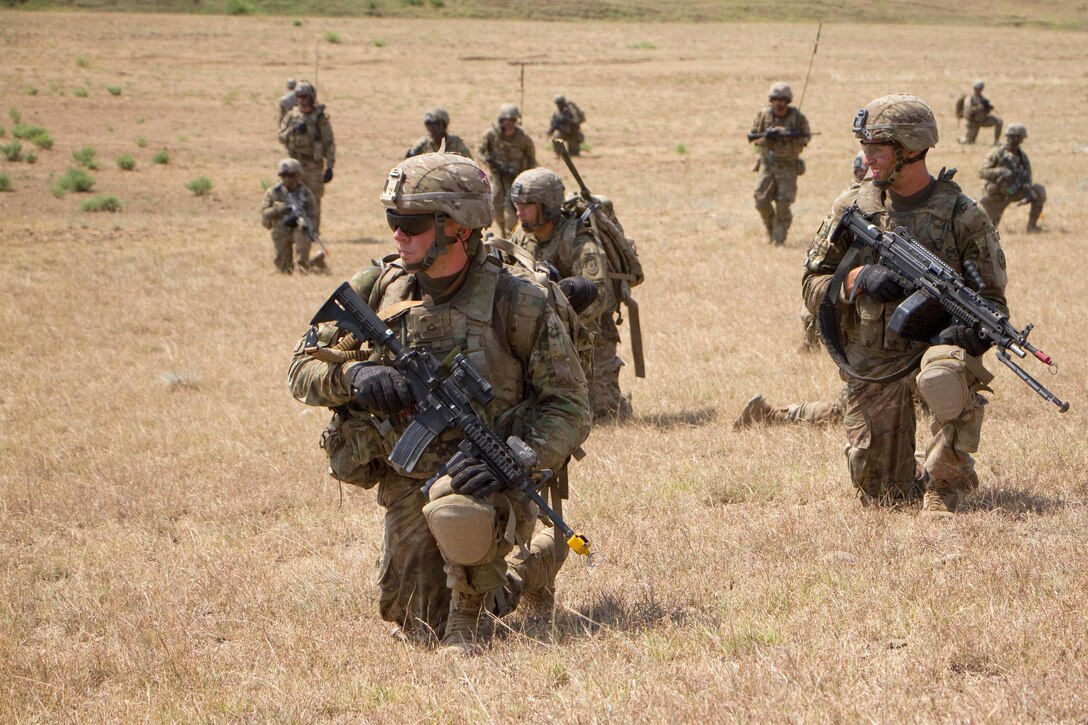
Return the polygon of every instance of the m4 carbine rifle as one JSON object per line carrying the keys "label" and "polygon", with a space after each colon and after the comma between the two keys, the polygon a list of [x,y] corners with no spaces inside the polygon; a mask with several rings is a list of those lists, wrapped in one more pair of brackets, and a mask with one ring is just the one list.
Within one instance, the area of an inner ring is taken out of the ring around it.
{"label": "m4 carbine rifle", "polygon": [[772,139],[807,138],[816,135],[820,135],[820,132],[810,132],[788,131],[782,130],[776,127],[774,127],[763,132],[750,132],[746,135],[749,142],[759,139],[768,138]]}
{"label": "m4 carbine rifle", "polygon": [[[964,267],[971,284],[946,263],[921,245],[904,226],[889,232],[875,227],[855,205],[842,214],[832,240],[847,232],[853,237],[852,249],[839,268],[844,269],[856,255],[857,248],[864,244],[877,252],[879,263],[898,275],[897,282],[911,294],[897,308],[888,324],[890,330],[908,339],[936,342],[935,336],[954,319],[996,346],[996,357],[1039,395],[1057,406],[1060,412],[1068,411],[1069,404],[1062,401],[1009,358],[1008,351],[1023,359],[1029,353],[1056,372],[1056,365],[1050,357],[1026,340],[1034,325],[1029,324],[1021,331],[1011,324],[1008,315],[978,293],[985,284],[973,262],[965,262]],[[837,337],[838,325],[835,301],[825,298],[819,309],[821,335],[830,354],[844,371],[851,371]],[[837,292],[834,279],[830,291]],[[882,380],[896,379],[894,374]]]}
{"label": "m4 carbine rifle", "polygon": [[1006,196],[1010,197],[1014,196],[1019,192],[1023,192],[1023,198],[1016,206],[1021,206],[1032,203],[1037,200],[1038,194],[1034,188],[1030,174],[1025,168],[1015,168],[1010,158],[1006,155],[1001,163],[1014,173],[1005,188]]}
{"label": "m4 carbine rifle", "polygon": [[319,252],[310,260],[311,264],[329,256],[328,250],[320,238],[314,227],[313,220],[306,212],[302,202],[300,193],[297,189],[293,192],[288,191],[285,196],[285,202],[288,207],[289,213],[283,219],[283,225],[289,227],[298,226],[304,230],[312,242],[318,244]]}
{"label": "m4 carbine rifle", "polygon": [[465,458],[474,458],[484,463],[500,485],[500,491],[519,492],[530,498],[563,534],[569,547],[581,556],[590,554],[590,543],[586,537],[572,530],[544,500],[538,491],[552,476],[552,470],[537,468],[539,462],[534,451],[515,435],[503,441],[474,410],[471,403],[486,404],[495,396],[492,387],[463,354],[457,354],[451,361],[437,362],[425,348],[406,348],[348,283],[343,283],[313,317],[306,343],[307,349],[317,348],[317,324],[328,321],[377,347],[384,347],[393,358],[392,366],[405,378],[415,403],[415,416],[392,450],[389,459],[397,468],[406,472],[413,471],[422,454],[436,437],[452,426],[463,434],[458,452],[429,479],[422,490],[427,491],[434,482]]}

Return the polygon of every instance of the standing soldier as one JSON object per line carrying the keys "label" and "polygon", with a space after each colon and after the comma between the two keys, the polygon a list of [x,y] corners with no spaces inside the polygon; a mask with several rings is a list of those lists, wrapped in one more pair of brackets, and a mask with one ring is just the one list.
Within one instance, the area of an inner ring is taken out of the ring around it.
{"label": "standing soldier", "polygon": [[579,312],[579,320],[596,338],[589,377],[589,397],[595,421],[628,418],[632,412],[630,398],[620,393],[619,372],[624,362],[617,356],[619,333],[615,320],[619,304],[612,281],[606,252],[601,247],[588,222],[584,222],[573,206],[564,207],[564,185],[558,175],[544,167],[521,172],[514,182],[511,195],[519,222],[509,241],[527,250],[537,261],[544,260],[555,266],[561,277],[583,277],[592,282],[597,290],[596,301]]}
{"label": "standing soldier", "polygon": [[301,181],[302,166],[297,160],[288,158],[280,161],[278,173],[281,180],[266,191],[261,211],[262,222],[266,229],[270,229],[274,247],[274,264],[281,273],[289,274],[293,271],[292,256],[292,246],[296,249],[299,272],[309,271],[311,240],[308,229],[317,205],[312,193]]}
{"label": "standing soldier", "polygon": [[302,169],[302,180],[314,195],[316,202],[314,217],[315,233],[320,232],[321,204],[325,184],[332,181],[335,158],[335,146],[332,127],[324,105],[316,105],[316,91],[309,82],[301,81],[296,88],[297,106],[289,111],[282,120],[278,137],[290,156],[300,162]]}
{"label": "standing soldier", "polygon": [[792,219],[791,205],[795,201],[797,192],[797,177],[804,173],[805,165],[799,154],[809,142],[811,135],[808,121],[798,109],[789,105],[792,97],[790,86],[783,82],[775,82],[769,92],[770,104],[756,116],[750,136],[753,142],[761,151],[758,167],[762,168],[754,193],[755,205],[764,223],[768,241],[777,246],[784,245]]}
{"label": "standing soldier", "polygon": [[425,153],[438,152],[444,140],[446,153],[452,153],[471,158],[471,153],[461,137],[447,133],[449,122],[448,112],[442,108],[432,108],[425,112],[423,119],[427,134],[419,139],[406,153],[406,159]]}
{"label": "standing soldier", "polygon": [[994,145],[998,144],[1001,137],[1003,121],[992,113],[993,107],[989,100],[981,94],[985,86],[984,81],[978,80],[973,85],[972,92],[959,98],[956,105],[956,119],[964,118],[966,127],[965,137],[958,142],[962,144],[975,144],[980,127],[994,127]]}
{"label": "standing soldier", "polygon": [[490,178],[493,196],[494,222],[499,228],[502,237],[517,224],[516,212],[510,198],[511,186],[516,176],[523,171],[536,167],[535,146],[531,138],[519,127],[520,113],[515,104],[503,104],[500,108],[496,124],[491,126],[484,135],[479,146],[479,154],[490,169]]}
{"label": "standing soldier", "polygon": [[1004,145],[991,150],[980,166],[979,175],[984,181],[983,191],[984,195],[980,202],[995,228],[999,223],[1004,211],[1011,202],[1018,201],[1022,204],[1030,204],[1030,208],[1026,231],[1032,233],[1045,231],[1037,224],[1047,197],[1043,185],[1033,183],[1031,165],[1028,157],[1020,146],[1027,137],[1026,128],[1023,124],[1016,123],[1009,126],[1005,135],[1006,141]]}
{"label": "standing soldier", "polygon": [[[471,458],[453,467],[423,495],[419,487],[458,451],[461,435],[456,429],[444,431],[426,449],[410,474],[393,467],[388,452],[411,420],[414,401],[404,378],[380,351],[366,350],[352,334],[338,339],[335,326],[319,327],[317,347],[299,342],[288,374],[293,395],[306,404],[332,408],[335,414],[322,439],[334,478],[367,488],[377,485],[377,501],[384,509],[384,537],[378,582],[380,615],[402,636],[440,636],[443,653],[470,654],[491,638],[494,612],[505,613],[520,595],[546,594],[568,550],[550,528],[535,534],[536,506],[521,494],[494,490],[495,480],[483,464]],[[494,398],[479,411],[501,437],[518,436],[537,454],[540,466],[561,474],[568,458],[588,434],[590,419],[585,381],[572,344],[544,288],[507,270],[483,245],[481,233],[493,220],[487,175],[471,160],[457,155],[429,153],[410,158],[391,170],[381,197],[399,257],[358,272],[349,284],[387,322],[407,348],[426,348],[438,361],[460,350],[493,387]]]}
{"label": "standing soldier", "polygon": [[863,153],[859,152],[855,157],[853,163],[853,173],[855,181],[859,183],[865,179],[869,169],[869,165]]}
{"label": "standing soldier", "polygon": [[290,110],[296,106],[297,101],[296,96],[294,91],[298,82],[293,78],[286,81],[287,92],[279,98],[279,116],[278,120],[281,124],[284,117]]}
{"label": "standing soldier", "polygon": [[[1007,314],[1005,257],[997,233],[982,210],[943,172],[933,179],[926,166],[926,154],[938,141],[937,125],[931,108],[915,96],[899,94],[874,99],[856,114],[853,130],[870,165],[869,178],[840,194],[812,242],[806,260],[801,289],[807,306],[814,314],[827,295],[837,303],[846,340],[845,356],[853,368],[842,373],[847,383],[845,417],[848,468],[853,483],[864,502],[886,503],[913,499],[924,492],[923,511],[944,514],[956,512],[961,496],[978,487],[972,455],[979,443],[986,399],[979,394],[993,378],[979,358],[993,344],[962,324],[954,322],[938,334],[939,344],[913,341],[898,335],[887,326],[906,292],[872,249],[864,245],[857,258],[847,257],[850,234],[834,234],[843,212],[855,205],[879,229],[905,228],[928,250],[960,273],[968,260],[976,266],[982,285],[978,293]],[[914,398],[923,400],[933,417],[922,473],[916,471]],[[846,257],[848,269],[839,269]]]}
{"label": "standing soldier", "polygon": [[555,95],[554,100],[557,110],[553,113],[547,132],[549,141],[555,133],[563,140],[570,156],[578,156],[584,137],[580,129],[581,124],[585,122],[585,114],[573,101],[569,101],[562,95]]}

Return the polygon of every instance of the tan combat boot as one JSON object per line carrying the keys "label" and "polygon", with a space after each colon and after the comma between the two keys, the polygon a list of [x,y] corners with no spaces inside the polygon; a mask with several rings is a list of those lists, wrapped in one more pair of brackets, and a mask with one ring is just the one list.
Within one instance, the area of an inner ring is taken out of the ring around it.
{"label": "tan combat boot", "polygon": [[772,407],[760,393],[750,399],[743,409],[740,415],[734,422],[733,427],[735,431],[757,424],[768,422],[774,422],[784,418],[785,411]]}
{"label": "tan combat boot", "polygon": [[960,500],[960,492],[944,481],[930,478],[927,482],[923,499],[922,513],[939,517],[949,517],[957,512]]}
{"label": "tan combat boot", "polygon": [[440,654],[450,656],[468,656],[480,653],[490,640],[493,633],[492,615],[486,611],[484,604],[488,596],[481,594],[466,594],[454,591],[450,606],[450,610],[443,637],[438,650]]}

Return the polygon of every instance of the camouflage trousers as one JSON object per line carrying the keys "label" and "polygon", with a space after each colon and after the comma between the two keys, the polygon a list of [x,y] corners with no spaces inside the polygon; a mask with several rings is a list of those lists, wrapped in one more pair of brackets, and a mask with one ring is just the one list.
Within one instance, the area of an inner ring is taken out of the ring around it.
{"label": "camouflage trousers", "polygon": [[620,338],[618,328],[611,312],[601,315],[599,331],[594,347],[592,369],[588,385],[590,403],[594,420],[602,420],[612,418],[623,418],[629,416],[631,412],[630,401],[621,394],[619,383],[619,371],[624,364],[617,354],[617,349]]}
{"label": "camouflage trousers", "polygon": [[288,228],[277,222],[272,228],[271,233],[274,249],[274,262],[278,271],[287,274],[292,272],[294,265],[292,258],[292,247],[296,251],[297,265],[304,270],[309,266],[311,243],[309,236],[302,230],[298,228]]}
{"label": "camouflage trousers", "polygon": [[[993,226],[997,227],[1006,209],[1011,203],[1025,200],[1025,193],[1021,190],[1011,196],[1001,194],[986,194],[978,201],[989,217]],[[1030,206],[1028,222],[1028,227],[1034,227],[1037,223],[1047,199],[1045,187],[1039,184],[1033,184],[1032,188],[1035,192],[1036,199],[1029,202]]]}
{"label": "camouflage trousers", "polygon": [[755,205],[763,221],[768,236],[775,245],[784,245],[793,218],[791,208],[792,203],[796,200],[797,190],[797,160],[792,159],[788,161],[763,162],[754,193]]}
{"label": "camouflage trousers", "polygon": [[801,352],[814,351],[821,349],[818,325],[815,315],[809,313],[806,308],[802,313],[801,317],[802,325],[802,342],[800,348]]}
{"label": "camouflage trousers", "polygon": [[508,233],[512,231],[517,224],[516,209],[511,199],[511,189],[515,177],[507,177],[497,174],[491,174],[492,199],[494,214],[494,224],[498,226],[502,237],[506,237]]}
{"label": "camouflage trousers", "polygon": [[[527,500],[518,501],[496,493],[492,500],[497,512],[496,533],[499,543],[492,560],[479,566],[459,567],[456,576],[452,575],[431,532],[422,510],[428,499],[420,492],[421,481],[390,473],[378,484],[378,503],[385,509],[383,543],[378,576],[379,612],[382,619],[399,625],[406,630],[429,632],[440,638],[444,631],[451,600],[451,579],[457,579],[457,587],[466,594],[497,595],[507,584],[507,569],[512,565],[516,566],[527,594],[534,588],[553,588],[556,575],[566,557],[567,548],[564,543],[557,547],[550,528],[533,535],[538,520],[536,506]],[[512,511],[517,535],[526,545],[507,558],[515,547],[502,536]]]}
{"label": "camouflage trousers", "polygon": [[324,174],[324,164],[320,161],[299,159],[302,169],[301,180],[312,193],[315,199],[314,212],[314,222],[315,232],[320,233],[321,211],[322,200],[325,185],[323,180]]}
{"label": "camouflage trousers", "polygon": [[563,141],[568,151],[570,156],[579,156],[581,144],[584,140],[584,136],[580,129],[576,129],[570,133],[557,132],[557,137]]}
{"label": "camouflage trousers", "polygon": [[[922,495],[925,475],[953,490],[969,491],[978,485],[971,453],[977,451],[986,401],[977,392],[977,380],[969,371],[963,375],[962,388],[971,391],[958,415],[942,420],[934,414],[930,424],[930,438],[925,449],[923,472],[919,472],[916,457],[916,400],[931,411],[942,407],[940,401],[925,399],[919,389],[917,375],[912,373],[902,379],[886,384],[867,383],[854,379],[847,380],[844,421],[847,439],[846,454],[851,480],[863,499],[884,503],[914,499]],[[888,374],[901,365],[902,359],[870,367],[864,374],[875,376]],[[952,346],[934,346],[944,349]]]}
{"label": "camouflage trousers", "polygon": [[977,121],[965,119],[965,136],[961,143],[968,144],[975,144],[980,128],[987,127],[994,127],[994,145],[997,145],[1001,139],[1001,133],[1003,126],[1003,120],[993,114],[989,114]]}
{"label": "camouflage trousers", "polygon": [[846,402],[846,387],[837,399],[790,404],[786,407],[783,422],[821,425],[837,423],[843,420]]}

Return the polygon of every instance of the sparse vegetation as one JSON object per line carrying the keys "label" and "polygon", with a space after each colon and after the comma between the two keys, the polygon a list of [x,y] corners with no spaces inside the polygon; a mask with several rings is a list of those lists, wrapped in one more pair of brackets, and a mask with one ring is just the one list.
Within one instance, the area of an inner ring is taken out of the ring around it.
{"label": "sparse vegetation", "polygon": [[51,149],[54,144],[52,137],[46,129],[40,126],[18,123],[12,130],[12,137],[28,141],[39,148],[46,149]]}
{"label": "sparse vegetation", "polygon": [[20,124],[22,119],[21,113],[16,107],[10,107],[8,113],[9,117],[14,124]]}
{"label": "sparse vegetation", "polygon": [[87,89],[83,87],[77,87],[73,90],[73,94],[77,97],[87,97],[88,93]]}
{"label": "sparse vegetation", "polygon": [[431,6],[436,9],[441,9],[445,7],[445,3],[444,0],[430,0]]}
{"label": "sparse vegetation", "polygon": [[82,169],[76,168],[69,168],[64,175],[58,178],[51,187],[51,191],[55,197],[60,197],[69,192],[85,193],[90,191],[96,182],[92,176]]}
{"label": "sparse vegetation", "polygon": [[96,156],[96,151],[93,147],[85,146],[72,152],[72,158],[81,165],[89,169],[94,170],[99,168]]}
{"label": "sparse vegetation", "polygon": [[387,40],[380,38],[372,40],[372,42],[375,47],[382,48],[387,46]]}
{"label": "sparse vegetation", "polygon": [[680,154],[684,154],[688,153],[688,147],[683,143],[678,143],[673,149],[675,153]]}
{"label": "sparse vegetation", "polygon": [[12,190],[12,186],[10,178],[7,174],[0,173],[0,192],[6,192]]}
{"label": "sparse vegetation", "polygon": [[195,196],[203,196],[210,192],[213,187],[212,181],[206,177],[202,176],[196,178],[185,184],[185,187]]}
{"label": "sparse vegetation", "polygon": [[86,56],[82,55],[77,55],[75,59],[76,65],[81,68],[88,68],[90,64]]}
{"label": "sparse vegetation", "polygon": [[8,161],[15,162],[21,161],[23,157],[22,152],[22,144],[18,140],[14,140],[6,144],[0,146],[0,152]]}
{"label": "sparse vegetation", "polygon": [[152,163],[159,165],[164,165],[169,163],[170,159],[169,152],[164,148],[154,154],[152,158]]}
{"label": "sparse vegetation", "polygon": [[292,25],[295,27],[301,27],[303,24],[302,20],[297,19],[293,20]]}
{"label": "sparse vegetation", "polygon": [[123,207],[121,200],[114,195],[100,194],[83,201],[80,205],[80,209],[85,212],[120,212]]}
{"label": "sparse vegetation", "polygon": [[122,92],[122,88],[119,86],[106,86],[106,90],[113,96],[120,96]]}
{"label": "sparse vegetation", "polygon": [[656,49],[656,45],[654,43],[647,41],[642,42],[629,44],[627,47],[631,49],[639,49],[652,50]]}
{"label": "sparse vegetation", "polygon": [[257,11],[257,6],[248,0],[229,0],[227,6],[227,13],[230,15],[240,16],[247,15],[254,15]]}
{"label": "sparse vegetation", "polygon": [[148,142],[146,138],[141,136],[135,140],[136,145],[140,148],[145,148],[148,146]]}
{"label": "sparse vegetation", "polygon": [[34,164],[38,160],[38,156],[34,151],[29,151],[24,154],[24,159],[26,163],[30,164]]}
{"label": "sparse vegetation", "polygon": [[275,182],[272,180],[266,178],[260,179],[261,191],[267,191],[267,189],[271,187]]}
{"label": "sparse vegetation", "polygon": [[26,95],[35,96],[39,93],[39,89],[35,86],[28,86],[25,90]]}
{"label": "sparse vegetation", "polygon": [[424,4],[424,0],[401,0],[402,5],[409,7],[422,7]]}
{"label": "sparse vegetation", "polygon": [[339,44],[341,41],[341,37],[338,32],[332,31],[327,31],[322,35],[325,41],[331,44]]}
{"label": "sparse vegetation", "polygon": [[116,158],[116,164],[119,169],[129,171],[134,170],[136,166],[136,160],[131,154],[124,154]]}

